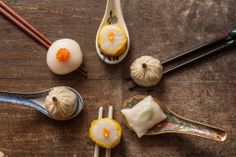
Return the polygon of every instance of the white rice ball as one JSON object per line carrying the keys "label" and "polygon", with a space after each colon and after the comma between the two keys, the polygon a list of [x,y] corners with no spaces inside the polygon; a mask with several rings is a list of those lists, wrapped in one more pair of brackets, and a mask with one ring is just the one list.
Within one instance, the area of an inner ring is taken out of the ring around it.
{"label": "white rice ball", "polygon": [[55,73],[60,75],[67,74],[77,69],[82,63],[82,56],[83,56],[81,51],[80,46],[77,42],[71,39],[65,39],[60,39],[56,41],[52,44],[48,50],[47,57],[47,64],[51,71]]}

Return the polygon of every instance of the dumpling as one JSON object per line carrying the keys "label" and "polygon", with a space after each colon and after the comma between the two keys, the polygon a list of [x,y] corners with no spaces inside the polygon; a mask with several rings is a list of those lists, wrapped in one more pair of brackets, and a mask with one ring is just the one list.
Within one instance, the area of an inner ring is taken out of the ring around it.
{"label": "dumpling", "polygon": [[54,87],[49,93],[46,98],[45,103],[45,107],[49,113],[54,119],[61,120],[65,120],[67,119],[74,114],[77,108],[77,97],[75,93],[71,90],[69,88],[62,86],[58,86],[60,87]]}
{"label": "dumpling", "polygon": [[120,143],[121,136],[122,132],[122,129],[119,123],[114,120],[110,118],[102,118],[100,119],[94,120],[91,125],[89,132],[90,138],[98,145],[104,148],[113,148]]}
{"label": "dumpling", "polygon": [[150,56],[143,56],[139,58],[138,58],[134,61],[130,67],[130,75],[134,82],[141,86],[147,87],[156,85],[161,79],[162,77],[163,72],[163,68],[159,60]]}
{"label": "dumpling", "polygon": [[104,25],[106,26],[102,27],[99,33],[98,40],[98,44],[101,50],[106,56],[110,56],[114,57],[119,56],[125,52],[127,44],[127,37],[125,32],[121,26],[117,25]]}
{"label": "dumpling", "polygon": [[124,115],[128,123],[132,128],[135,132],[139,138],[143,136],[147,131],[155,125],[166,119],[166,116],[160,107],[158,103],[157,103],[153,100],[152,96],[148,96],[131,108],[123,109],[121,111]]}
{"label": "dumpling", "polygon": [[82,52],[78,43],[75,41],[71,39],[61,39],[56,41],[50,46],[50,47],[47,54],[47,64],[51,71],[55,73],[60,75],[67,74],[77,69],[82,63]]}

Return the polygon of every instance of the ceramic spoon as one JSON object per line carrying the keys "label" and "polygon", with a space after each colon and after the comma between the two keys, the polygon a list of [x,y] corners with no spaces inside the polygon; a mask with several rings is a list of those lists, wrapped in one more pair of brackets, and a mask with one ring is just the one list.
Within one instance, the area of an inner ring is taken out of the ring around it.
{"label": "ceramic spoon", "polygon": [[[107,0],[106,10],[102,21],[97,32],[95,44],[96,44],[96,49],[99,56],[103,61],[109,64],[116,64],[122,61],[126,56],[128,52],[130,45],[130,39],[127,27],[126,26],[123,16],[120,0]],[[121,55],[117,57],[109,57],[104,55],[101,51],[98,45],[98,36],[101,28],[105,25],[111,25],[114,24],[118,24],[123,27],[124,30],[127,36],[127,47],[124,53]]]}
{"label": "ceramic spoon", "polygon": [[[4,103],[13,104],[21,106],[24,106],[33,108],[39,111],[45,115],[53,119],[54,119],[48,112],[46,109],[44,104],[46,97],[53,88],[49,88],[51,89],[47,89],[47,90],[34,93],[16,93],[4,92],[0,92],[0,103]],[[70,117],[64,120],[68,120],[73,118],[79,114],[83,107],[83,101],[80,95],[75,89],[68,87],[66,88],[68,88],[74,92],[77,96],[77,108],[74,114]]]}
{"label": "ceramic spoon", "polygon": [[[158,100],[154,98],[154,99],[160,106],[167,117],[165,120],[156,125],[148,131],[145,135],[154,135],[168,133],[177,133],[188,134],[197,136],[217,141],[222,141],[226,140],[227,136],[227,133],[222,129],[212,126],[191,120],[185,118],[178,115],[166,107],[163,103]],[[135,105],[140,101],[146,97],[145,95],[138,95],[128,99],[122,106],[122,110],[124,108],[131,108]],[[133,130],[129,125],[124,116],[124,123],[132,130]]]}

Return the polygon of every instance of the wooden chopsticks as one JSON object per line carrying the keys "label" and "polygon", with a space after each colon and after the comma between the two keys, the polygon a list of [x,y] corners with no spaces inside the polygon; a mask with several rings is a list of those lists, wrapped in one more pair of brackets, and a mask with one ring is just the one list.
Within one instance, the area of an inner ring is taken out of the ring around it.
{"label": "wooden chopsticks", "polygon": [[[100,149],[100,148],[96,143],[95,146],[94,157],[99,157]],[[98,115],[98,119],[103,118],[103,109],[102,105],[99,109]]]}
{"label": "wooden chopsticks", "polygon": [[0,1],[0,4],[1,8],[0,9],[2,14],[3,14],[13,22],[21,28],[35,39],[47,48],[49,48],[52,43],[50,40],[37,30],[25,20],[21,17],[14,11],[4,3],[5,2]]}
{"label": "wooden chopsticks", "polygon": [[[205,43],[190,50],[180,54],[165,61],[161,62],[162,66],[163,64],[164,70],[163,75],[166,75],[170,73],[178,70],[184,67],[184,66],[192,64],[200,61],[213,55],[214,55],[223,50],[231,47],[235,45],[236,45],[236,30],[233,30],[224,36],[213,40],[209,42]],[[139,87],[139,86],[135,84],[134,86],[128,88],[131,91]],[[166,69],[167,67],[172,65],[173,64],[175,65],[168,69]],[[132,78],[128,78],[127,81],[128,81]]]}
{"label": "wooden chopsticks", "polygon": [[[6,17],[14,23],[20,28],[23,30],[32,37],[46,48],[48,49],[51,46],[52,42],[45,36],[41,33],[35,28],[31,25],[24,19],[14,11],[2,1],[0,0],[0,12]],[[85,68],[81,67],[77,70],[86,77],[87,77],[87,72]]]}
{"label": "wooden chopsticks", "polygon": [[[109,108],[108,114],[108,118],[113,118],[113,108],[111,105]],[[111,157],[111,149],[106,149],[105,156],[106,157]]]}

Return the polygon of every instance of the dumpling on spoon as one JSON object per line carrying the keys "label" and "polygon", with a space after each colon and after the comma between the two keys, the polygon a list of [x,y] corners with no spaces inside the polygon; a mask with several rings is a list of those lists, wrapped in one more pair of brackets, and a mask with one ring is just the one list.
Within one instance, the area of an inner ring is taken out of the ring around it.
{"label": "dumpling on spoon", "polygon": [[125,117],[128,123],[132,128],[134,130],[138,137],[142,137],[145,133],[155,125],[167,118],[167,117],[163,111],[162,110],[158,103],[155,102],[152,96],[148,96],[131,108],[126,108],[121,110],[122,113]]}
{"label": "dumpling on spoon", "polygon": [[125,52],[127,44],[127,36],[125,32],[121,26],[117,25],[106,25],[102,27],[99,33],[98,39],[98,43],[101,50],[106,56],[109,56],[114,57],[119,56]]}
{"label": "dumpling on spoon", "polygon": [[77,96],[72,90],[68,88],[63,86],[58,86],[60,87],[55,87],[50,91],[45,100],[45,107],[49,113],[54,119],[61,120],[66,120],[74,114],[77,108]]}
{"label": "dumpling on spoon", "polygon": [[47,64],[51,71],[55,73],[60,75],[67,74],[77,69],[82,63],[82,53],[80,47],[80,45],[75,41],[74,40],[65,38],[66,39],[60,39],[56,41],[52,44],[48,50],[47,55]]}

